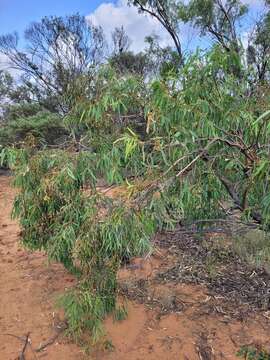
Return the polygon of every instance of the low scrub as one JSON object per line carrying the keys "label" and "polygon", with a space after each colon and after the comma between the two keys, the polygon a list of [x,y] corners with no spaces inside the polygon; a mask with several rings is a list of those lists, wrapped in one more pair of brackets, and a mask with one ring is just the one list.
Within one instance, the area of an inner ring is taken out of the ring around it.
{"label": "low scrub", "polygon": [[43,146],[50,145],[57,143],[61,137],[67,135],[67,131],[64,127],[62,118],[59,115],[51,113],[47,111],[41,111],[33,115],[20,117],[18,114],[18,117],[7,122],[0,127],[0,144],[4,147],[10,146],[16,143],[16,147],[21,146],[31,141],[32,145],[39,147]]}

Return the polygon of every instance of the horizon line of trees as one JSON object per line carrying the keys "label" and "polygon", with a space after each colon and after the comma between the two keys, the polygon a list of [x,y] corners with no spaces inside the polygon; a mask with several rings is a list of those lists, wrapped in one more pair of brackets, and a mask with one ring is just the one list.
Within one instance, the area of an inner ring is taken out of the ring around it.
{"label": "horizon line of trees", "polygon": [[95,93],[95,80],[98,70],[102,64],[110,64],[120,75],[131,74],[141,77],[144,82],[160,76],[165,76],[171,71],[177,72],[188,60],[189,56],[184,55],[182,45],[180,24],[188,23],[199,31],[200,36],[210,38],[213,42],[212,47],[219,46],[221,50],[237,59],[238,63],[234,61],[231,71],[241,78],[241,66],[250,71],[250,83],[253,87],[258,83],[269,83],[270,53],[270,21],[269,0],[265,0],[265,12],[261,14],[261,18],[251,25],[247,48],[243,48],[241,41],[241,23],[249,16],[248,7],[239,0],[191,0],[187,3],[177,0],[130,0],[128,5],[137,7],[139,13],[146,14],[155,18],[169,34],[174,45],[161,48],[158,37],[145,35],[146,49],[136,54],[130,50],[131,41],[121,23],[111,34],[112,47],[109,51],[103,29],[92,25],[83,16],[76,14],[64,17],[50,16],[29,25],[24,34],[25,46],[22,50],[19,46],[19,38],[17,33],[0,35],[0,53],[4,54],[8,60],[11,68],[20,72],[20,81],[15,81],[8,72],[0,69],[0,99],[1,103],[0,116],[8,121],[15,105],[34,103],[49,111],[64,115],[68,113],[78,101],[91,98]]}

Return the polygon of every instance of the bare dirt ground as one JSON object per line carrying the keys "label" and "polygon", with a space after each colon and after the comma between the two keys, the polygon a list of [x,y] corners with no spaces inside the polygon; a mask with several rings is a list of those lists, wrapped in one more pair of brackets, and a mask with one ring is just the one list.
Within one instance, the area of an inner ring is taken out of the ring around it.
{"label": "bare dirt ground", "polygon": [[163,258],[162,254],[152,257],[147,260],[135,259],[128,269],[120,270],[119,277],[121,287],[126,296],[137,303],[128,304],[129,310],[127,320],[115,323],[110,319],[106,321],[106,327],[110,338],[116,350],[99,358],[109,360],[140,360],[144,359],[151,360],[217,360],[225,359],[230,360],[239,359],[235,354],[244,346],[248,346],[269,351],[270,347],[270,341],[269,337],[270,329],[269,311],[260,311],[245,304],[236,303],[232,297],[231,301],[216,293],[212,293],[205,285],[201,285],[173,283],[168,277],[165,282],[160,282],[159,275],[162,268],[170,267],[174,260],[167,256]]}
{"label": "bare dirt ground", "polygon": [[45,352],[37,353],[31,351],[42,345],[53,337],[61,326],[61,314],[55,310],[55,301],[58,295],[71,285],[73,280],[60,265],[47,265],[45,255],[41,253],[32,253],[23,249],[19,244],[20,230],[18,224],[10,219],[12,204],[15,192],[10,185],[11,177],[0,176],[0,300],[0,360],[15,360],[19,355],[24,345],[24,337],[30,332],[31,347],[27,345],[27,349],[24,359],[29,360],[42,358],[50,360],[66,360],[83,359],[82,349],[60,338],[55,341],[53,345],[47,347]]}
{"label": "bare dirt ground", "polygon": [[[210,288],[205,284],[210,282],[205,273],[200,271],[200,264],[196,263],[197,284],[195,279],[189,279],[190,273],[194,274],[193,263],[189,260],[195,256],[201,261],[203,268],[204,252],[198,253],[193,242],[188,245],[191,253],[180,259],[179,253],[173,248],[169,251],[161,249],[147,259],[135,259],[118,273],[121,286],[121,293],[127,296],[128,319],[115,322],[112,318],[106,319],[105,326],[111,346],[109,350],[90,349],[90,354],[86,356],[84,349],[73,344],[61,335],[41,352],[33,351],[54,337],[63,325],[63,314],[55,309],[55,301],[58,295],[74,284],[74,280],[60,265],[54,264],[48,265],[44,254],[27,252],[19,245],[20,231],[18,224],[10,219],[13,198],[15,193],[10,184],[12,178],[0,175],[0,360],[16,360],[23,348],[27,333],[31,342],[25,353],[25,360],[39,359],[58,360],[78,360],[83,359],[106,360],[184,360],[238,359],[235,353],[244,345],[253,345],[270,350],[270,315],[268,302],[266,307],[250,295],[254,289],[256,293],[268,281],[265,275],[258,277],[252,273],[250,285],[248,281],[241,278],[242,268],[234,268],[229,264],[230,273],[226,270],[227,281],[235,275],[237,282],[231,282],[229,289],[224,286],[221,275],[214,276]],[[237,286],[246,283],[242,291],[243,299],[237,302]],[[186,281],[182,283],[177,278],[181,276]],[[265,299],[267,285],[262,292]],[[227,300],[223,292],[230,292]],[[212,274],[214,266],[211,262],[210,273]]]}

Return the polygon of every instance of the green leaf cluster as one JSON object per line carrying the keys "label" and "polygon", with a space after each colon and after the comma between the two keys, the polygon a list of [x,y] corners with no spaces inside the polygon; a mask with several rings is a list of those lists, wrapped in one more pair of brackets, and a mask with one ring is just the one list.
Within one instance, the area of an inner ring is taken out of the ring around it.
{"label": "green leaf cluster", "polygon": [[[245,222],[256,219],[265,230],[269,230],[270,218],[269,171],[269,110],[258,106],[256,94],[249,94],[248,74],[236,78],[229,68],[233,59],[218,47],[207,53],[199,53],[191,57],[179,73],[147,83],[131,75],[120,77],[109,67],[100,69],[96,94],[87,102],[80,102],[65,119],[65,127],[75,139],[80,136],[80,150],[38,150],[30,148],[21,151],[13,165],[16,173],[15,184],[20,190],[14,205],[14,216],[19,217],[23,230],[23,243],[33,249],[44,249],[48,254],[50,259],[59,261],[79,276],[79,282],[77,287],[63,299],[72,334],[79,334],[87,327],[95,338],[100,334],[102,321],[107,314],[117,310],[117,272],[123,260],[147,252],[151,247],[151,237],[160,229],[172,229],[178,224],[191,224],[197,221],[226,217],[225,205],[239,209]],[[100,180],[118,190],[114,196],[103,191],[99,185]],[[264,95],[270,99],[270,91]]]}

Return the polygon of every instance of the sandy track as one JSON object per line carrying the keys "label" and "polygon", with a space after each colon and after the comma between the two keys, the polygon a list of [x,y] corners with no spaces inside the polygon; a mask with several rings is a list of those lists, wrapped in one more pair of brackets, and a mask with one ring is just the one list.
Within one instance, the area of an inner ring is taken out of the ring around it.
{"label": "sandy track", "polygon": [[[23,249],[19,244],[19,234],[20,230],[18,224],[10,219],[14,191],[11,187],[11,178],[6,176],[0,176],[0,360],[15,360],[23,347],[23,342],[9,334],[21,337],[29,333],[33,348],[36,348],[55,334],[55,326],[59,323],[61,316],[55,309],[55,301],[57,297],[64,289],[72,284],[73,280],[61,266],[55,264],[48,266],[45,255],[41,253],[32,253]],[[83,358],[82,350],[74,344],[68,343],[66,339],[59,337],[53,345],[47,347],[45,352],[33,354],[29,345],[25,356],[26,360],[42,358],[52,360],[78,360]]]}

